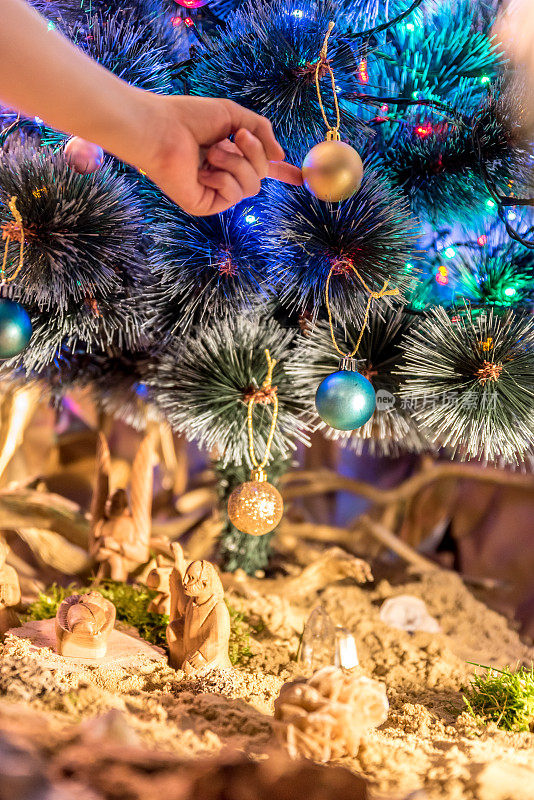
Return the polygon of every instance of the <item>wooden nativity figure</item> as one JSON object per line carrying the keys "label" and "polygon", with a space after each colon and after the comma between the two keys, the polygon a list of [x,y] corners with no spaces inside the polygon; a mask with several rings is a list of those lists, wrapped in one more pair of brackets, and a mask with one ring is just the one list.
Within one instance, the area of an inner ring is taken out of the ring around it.
{"label": "wooden nativity figure", "polygon": [[12,627],[16,627],[19,623],[18,617],[12,608],[20,603],[21,596],[20,586],[18,576],[14,568],[6,564],[7,556],[9,552],[9,547],[4,538],[0,536],[0,637],[3,637],[8,630]]}
{"label": "wooden nativity figure", "polygon": [[68,597],[59,605],[56,615],[55,624],[57,651],[60,655],[77,658],[100,659],[106,655],[108,640],[115,623],[116,610],[113,604],[97,592],[93,591],[83,595],[75,594]]}
{"label": "wooden nativity figure", "polygon": [[199,674],[214,669],[230,669],[231,665],[228,653],[228,648],[230,633],[230,616],[224,600],[224,592],[220,578],[213,564],[205,560],[195,560],[187,565],[181,547],[175,543],[173,547],[175,565],[170,577],[171,608],[170,613],[170,623],[167,628],[167,641],[169,646],[171,667],[183,669],[187,675]]}
{"label": "wooden nativity figure", "polygon": [[126,581],[130,572],[148,561],[151,526],[151,507],[152,503],[154,446],[150,433],[145,436],[137,452],[132,467],[130,485],[130,502],[125,488],[118,488],[109,496],[111,463],[109,448],[105,435],[101,432],[98,439],[96,480],[91,509],[90,555],[99,563],[98,579],[108,577],[116,581]]}
{"label": "wooden nativity figure", "polygon": [[173,570],[173,566],[167,563],[161,555],[158,555],[156,559],[156,565],[149,573],[146,580],[146,584],[148,588],[156,592],[147,609],[148,613],[156,613],[169,616],[171,608],[170,585],[170,577]]}

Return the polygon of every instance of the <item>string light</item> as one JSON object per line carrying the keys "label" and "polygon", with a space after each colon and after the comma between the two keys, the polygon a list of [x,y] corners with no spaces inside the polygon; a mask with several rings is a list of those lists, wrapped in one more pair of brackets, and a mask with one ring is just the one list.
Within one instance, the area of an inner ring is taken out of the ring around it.
{"label": "string light", "polygon": [[56,26],[55,25],[52,21],[48,21],[47,28],[48,31],[50,31],[54,30]]}
{"label": "string light", "polygon": [[448,270],[446,266],[442,265],[438,269],[436,276],[436,282],[443,286],[447,285],[449,281]]}
{"label": "string light", "polygon": [[427,123],[419,125],[415,128],[415,133],[421,138],[426,138],[431,135],[433,129],[431,123]]}
{"label": "string light", "polygon": [[509,286],[504,289],[504,295],[507,297],[512,297],[516,295],[517,291],[514,286]]}
{"label": "string light", "polygon": [[456,254],[456,250],[451,246],[450,246],[445,249],[444,254],[448,259],[452,259],[454,258]]}
{"label": "string light", "polygon": [[477,238],[477,241],[478,245],[482,247],[486,245],[487,241],[487,237],[484,233]]}
{"label": "string light", "polygon": [[172,17],[171,18],[171,23],[173,27],[178,27],[181,23],[182,22],[182,18],[178,16],[174,16]]}
{"label": "string light", "polygon": [[517,217],[517,213],[511,210],[509,210],[507,215],[509,220],[512,221],[514,221]]}
{"label": "string light", "polygon": [[366,84],[370,81],[369,80],[367,65],[367,60],[363,59],[359,64],[358,69],[358,74],[360,82]]}
{"label": "string light", "polygon": [[194,24],[193,20],[189,17],[186,17],[184,21],[187,27],[190,27],[194,25]]}
{"label": "string light", "polygon": [[383,122],[387,120],[388,118],[389,107],[388,104],[383,104],[380,108],[380,115],[375,116],[375,121],[379,122]]}
{"label": "string light", "polygon": [[485,75],[483,75],[480,79],[480,80],[482,84],[486,84],[490,83],[491,80],[489,76]]}
{"label": "string light", "polygon": [[254,215],[252,214],[247,214],[245,217],[245,222],[249,224],[252,224],[256,222],[258,218]]}
{"label": "string light", "polygon": [[294,16],[300,19],[301,18],[304,16],[304,12],[302,10],[298,9],[299,10],[295,10],[292,12],[293,16]]}
{"label": "string light", "polygon": [[486,207],[491,210],[495,208],[496,204],[494,200],[490,198],[486,202]]}

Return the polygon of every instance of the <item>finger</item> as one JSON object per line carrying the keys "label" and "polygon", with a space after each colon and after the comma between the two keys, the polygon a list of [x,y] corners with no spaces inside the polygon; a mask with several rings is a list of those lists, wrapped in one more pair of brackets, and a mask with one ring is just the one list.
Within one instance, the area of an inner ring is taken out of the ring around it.
{"label": "finger", "polygon": [[233,142],[228,139],[224,139],[212,146],[217,147],[226,152],[232,153],[238,155],[243,155],[241,150],[236,143]]}
{"label": "finger", "polygon": [[293,165],[282,162],[273,161],[269,163],[268,170],[268,177],[281,181],[285,183],[297,186],[303,186],[303,178],[301,169]]}
{"label": "finger", "polygon": [[266,177],[268,173],[268,167],[269,163],[263,145],[259,139],[247,130],[242,129],[235,134],[235,143],[245,158],[251,163],[261,180]]}
{"label": "finger", "polygon": [[249,131],[261,141],[268,159],[282,161],[286,157],[283,149],[276,139],[270,121],[266,118],[255,113],[229,100],[222,100],[230,116],[231,131],[228,133],[236,133],[239,129],[243,128]]}
{"label": "finger", "polygon": [[250,197],[258,194],[261,188],[261,179],[250,162],[243,156],[228,152],[216,146],[208,151],[207,157],[208,163],[212,165],[215,169],[227,172],[236,180],[240,187],[243,197]]}
{"label": "finger", "polygon": [[232,206],[238,203],[243,199],[243,195],[240,184],[233,175],[226,171],[221,170],[211,171],[200,170],[198,174],[200,183],[204,186],[214,189],[219,193],[226,203],[226,207]]}

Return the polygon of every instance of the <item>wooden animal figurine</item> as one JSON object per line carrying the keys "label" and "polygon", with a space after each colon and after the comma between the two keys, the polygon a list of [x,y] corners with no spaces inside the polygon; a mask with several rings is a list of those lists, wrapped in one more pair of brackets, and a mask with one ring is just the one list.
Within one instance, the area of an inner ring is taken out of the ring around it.
{"label": "wooden animal figurine", "polygon": [[76,594],[66,598],[60,605],[57,611],[55,623],[57,646],[57,651],[60,655],[77,658],[98,659],[106,656],[108,640],[115,623],[116,611],[114,605],[97,592],[91,592],[84,595]]}
{"label": "wooden animal figurine", "polygon": [[173,566],[167,564],[161,555],[156,557],[156,565],[149,573],[146,580],[147,587],[157,592],[156,596],[152,599],[148,607],[148,612],[166,615],[170,615],[171,606],[170,585],[170,577],[173,570]]}
{"label": "wooden animal figurine", "polygon": [[6,560],[9,550],[9,546],[3,537],[0,537],[0,637],[3,637],[7,631],[12,627],[16,627],[19,623],[18,618],[12,607],[17,606],[21,598],[20,586],[18,576],[14,568],[6,564]]}
{"label": "wooden animal figurine", "polygon": [[108,577],[116,581],[126,581],[130,572],[148,560],[151,523],[154,447],[151,434],[147,434],[140,445],[132,466],[130,502],[125,488],[119,488],[109,497],[110,470],[111,462],[108,444],[105,435],[100,432],[98,441],[96,480],[91,509],[91,531],[89,552],[99,564],[97,579]]}
{"label": "wooden animal figurine", "polygon": [[170,576],[171,605],[170,616],[171,621],[167,628],[167,640],[170,652],[170,664],[175,668],[181,668],[189,675],[206,672],[212,669],[230,669],[231,665],[228,653],[228,646],[230,634],[230,616],[224,600],[224,593],[221,581],[215,567],[208,561],[198,560],[186,565],[181,547],[174,544],[175,565]]}

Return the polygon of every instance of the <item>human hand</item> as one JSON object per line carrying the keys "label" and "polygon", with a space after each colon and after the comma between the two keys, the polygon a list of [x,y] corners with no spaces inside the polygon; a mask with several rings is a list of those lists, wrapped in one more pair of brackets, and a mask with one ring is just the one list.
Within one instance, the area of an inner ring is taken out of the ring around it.
{"label": "human hand", "polygon": [[492,32],[495,38],[494,44],[501,45],[506,55],[514,65],[524,67],[534,74],[534,9],[531,0],[509,0],[501,11],[493,27]]}
{"label": "human hand", "polygon": [[515,121],[523,131],[524,135],[530,135],[534,126],[534,104],[532,100],[532,94],[534,90],[534,9],[531,0],[509,0],[502,9],[492,29],[493,37],[492,43],[504,52],[509,64],[516,69],[516,73],[512,81],[507,83],[507,94],[512,97],[517,111],[517,117]]}
{"label": "human hand", "polygon": [[[273,133],[271,124],[268,120],[228,100],[182,96],[161,96],[144,92],[137,96],[144,109],[141,135],[136,145],[135,136],[125,143],[125,155],[116,154],[143,171],[172,200],[190,214],[201,216],[219,213],[260,191],[262,179],[268,176],[295,185],[302,185],[301,169],[283,162],[285,156]],[[234,137],[233,143],[228,139]]]}

